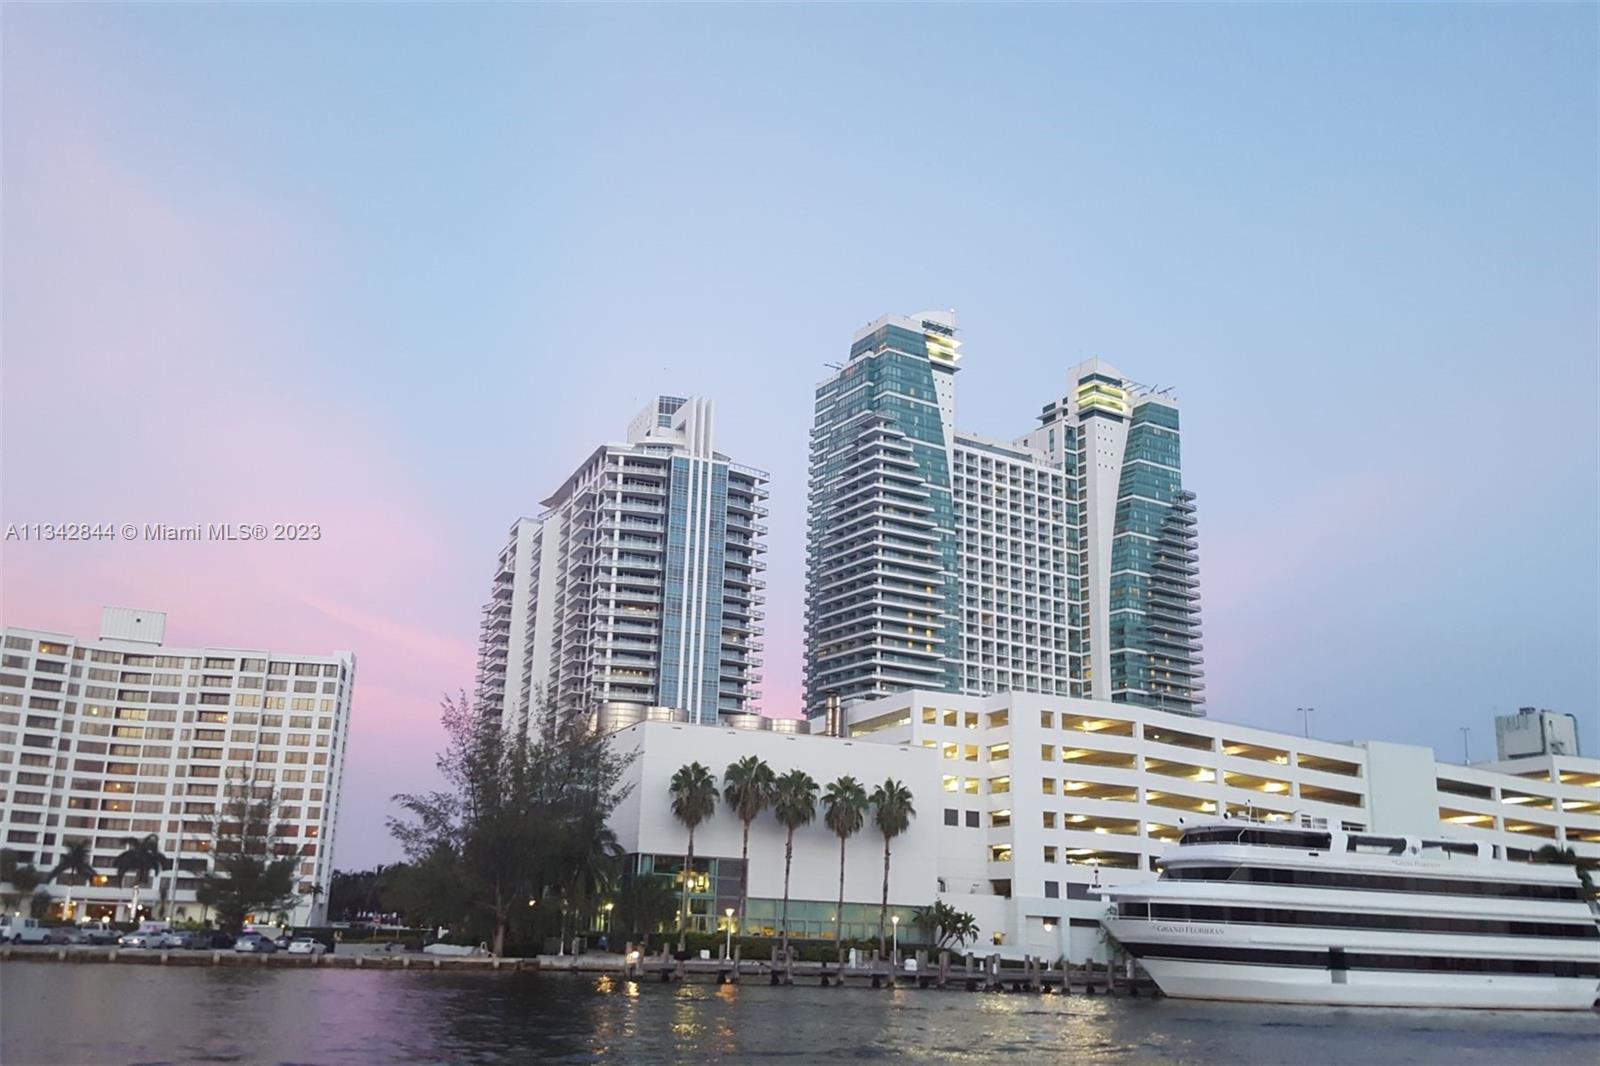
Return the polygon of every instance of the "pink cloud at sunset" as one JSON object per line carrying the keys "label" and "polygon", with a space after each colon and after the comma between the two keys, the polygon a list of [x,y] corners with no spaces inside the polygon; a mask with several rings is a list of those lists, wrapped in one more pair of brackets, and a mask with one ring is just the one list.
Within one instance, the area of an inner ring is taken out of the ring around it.
{"label": "pink cloud at sunset", "polygon": [[391,851],[382,822],[389,793],[430,781],[438,695],[471,682],[474,656],[469,588],[448,547],[455,531],[420,504],[408,469],[405,443],[384,437],[320,367],[329,353],[295,309],[318,280],[323,250],[307,222],[279,205],[210,193],[200,202],[176,200],[98,149],[109,137],[92,112],[66,92],[8,123],[8,196],[30,207],[12,218],[11,248],[26,252],[26,270],[10,270],[4,386],[5,522],[317,523],[322,535],[315,543],[8,543],[0,587],[6,623],[93,636],[101,605],[140,606],[169,613],[168,643],[269,648],[293,652],[353,651],[359,660],[339,840],[340,857],[368,858]]}

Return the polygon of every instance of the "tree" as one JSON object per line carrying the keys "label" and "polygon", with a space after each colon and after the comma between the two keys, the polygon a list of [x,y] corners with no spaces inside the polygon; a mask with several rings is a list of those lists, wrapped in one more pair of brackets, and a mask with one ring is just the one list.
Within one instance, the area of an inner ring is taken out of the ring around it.
{"label": "tree", "polygon": [[512,923],[527,924],[528,901],[558,896],[588,899],[596,879],[581,873],[614,860],[615,839],[600,831],[626,791],[619,782],[628,759],[614,752],[608,739],[589,727],[586,717],[567,713],[541,698],[527,720],[504,728],[498,718],[475,709],[465,696],[441,701],[447,744],[436,761],[448,790],[395,796],[406,816],[389,820],[390,830],[402,844],[413,869],[406,876],[406,904],[439,917],[462,909],[463,917],[447,924],[486,928],[496,954],[503,954]]}
{"label": "tree", "polygon": [[846,840],[862,828],[870,800],[863,786],[852,776],[846,775],[829,784],[822,798],[825,810],[824,819],[826,826],[839,838],[839,893],[835,921],[835,938],[841,964],[844,957],[842,930],[842,918],[845,894]]}
{"label": "tree", "polygon": [[817,783],[802,770],[794,769],[778,778],[774,794],[773,807],[775,816],[787,831],[785,853],[781,946],[783,953],[787,958],[789,939],[788,911],[790,876],[792,865],[794,835],[797,830],[813,821],[816,811]]}
{"label": "tree", "polygon": [[924,933],[937,950],[953,945],[958,948],[968,940],[975,940],[978,932],[976,920],[970,913],[961,911],[942,901],[937,900],[929,907],[918,909],[913,922]]}
{"label": "tree", "polygon": [[53,897],[47,888],[40,887],[35,890],[30,898],[29,912],[31,917],[42,920],[46,918],[53,903]]}
{"label": "tree", "polygon": [[689,911],[689,894],[694,875],[694,836],[696,828],[714,814],[717,800],[716,780],[707,767],[697,761],[680,768],[670,781],[671,805],[674,816],[688,828],[688,835],[683,872],[679,924],[678,951],[685,950]]}
{"label": "tree", "polygon": [[916,814],[911,792],[904,784],[887,778],[872,794],[870,801],[874,809],[874,823],[884,840],[884,867],[878,935],[880,955],[886,951],[886,930],[892,839],[905,831]]}
{"label": "tree", "polygon": [[298,858],[292,845],[280,843],[279,807],[275,787],[255,784],[253,779],[228,785],[221,809],[212,825],[211,868],[200,876],[195,898],[216,913],[219,926],[230,933],[237,933],[252,912],[273,912],[290,905]]}
{"label": "tree", "polygon": [[0,882],[11,885],[11,890],[0,895],[0,909],[11,910],[18,906],[23,897],[29,896],[44,882],[44,876],[32,864],[18,864],[15,859],[15,853],[7,849],[0,857]]}
{"label": "tree", "polygon": [[741,871],[738,916],[738,928],[742,932],[745,927],[749,880],[749,837],[752,824],[765,808],[772,803],[776,777],[770,766],[757,756],[747,756],[727,766],[724,776],[723,798],[742,823]]}
{"label": "tree", "polygon": [[1552,844],[1544,844],[1533,854],[1533,861],[1537,863],[1563,864],[1573,866],[1586,898],[1594,898],[1596,892],[1589,869],[1581,861],[1573,849],[1569,847],[1564,849]]}
{"label": "tree", "polygon": [[679,906],[677,896],[669,880],[661,876],[640,874],[627,879],[620,888],[613,913],[613,922],[624,932],[642,934],[647,945],[649,934],[656,932],[678,912]]}
{"label": "tree", "polygon": [[90,883],[98,875],[92,864],[90,846],[87,841],[79,841],[69,845],[63,853],[61,858],[52,869],[47,880],[51,883],[59,882],[63,877],[81,877],[85,883]]}
{"label": "tree", "polygon": [[[159,874],[172,866],[171,860],[161,852],[157,835],[152,833],[142,838],[131,836],[123,839],[124,851],[113,861],[118,879],[125,883],[129,874],[134,876],[135,900],[138,888],[151,876]],[[136,903],[130,900],[130,920],[137,920]]]}
{"label": "tree", "polygon": [[570,836],[564,863],[566,878],[563,888],[564,907],[562,917],[562,934],[564,939],[569,922],[574,935],[584,928],[591,928],[597,919],[597,904],[602,897],[614,891],[621,877],[623,852],[614,832],[591,812],[583,817],[575,832]]}

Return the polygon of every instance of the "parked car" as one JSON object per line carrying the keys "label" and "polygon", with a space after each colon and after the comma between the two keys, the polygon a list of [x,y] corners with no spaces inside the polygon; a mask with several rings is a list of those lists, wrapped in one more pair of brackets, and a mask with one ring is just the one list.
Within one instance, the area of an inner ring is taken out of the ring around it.
{"label": "parked car", "polygon": [[279,950],[276,942],[258,933],[248,932],[243,934],[235,941],[233,951],[240,953],[259,953],[270,954]]}
{"label": "parked car", "polygon": [[235,938],[225,932],[217,931],[203,931],[196,935],[199,942],[195,946],[203,950],[227,950],[235,947]]}
{"label": "parked car", "polygon": [[116,943],[120,935],[119,931],[109,924],[102,921],[92,921],[81,924],[77,930],[83,943],[101,945]]}
{"label": "parked car", "polygon": [[84,943],[84,937],[80,930],[72,926],[59,926],[50,928],[47,932],[47,942],[60,945],[66,945]]}
{"label": "parked car", "polygon": [[49,931],[38,919],[13,915],[0,917],[0,942],[44,944],[48,939]]}
{"label": "parked car", "polygon": [[120,936],[117,941],[118,946],[124,948],[151,948],[157,946],[154,942],[158,934],[142,932],[131,932]]}
{"label": "parked car", "polygon": [[302,935],[291,940],[286,949],[289,954],[304,954],[318,956],[325,954],[327,950],[326,945],[316,938]]}

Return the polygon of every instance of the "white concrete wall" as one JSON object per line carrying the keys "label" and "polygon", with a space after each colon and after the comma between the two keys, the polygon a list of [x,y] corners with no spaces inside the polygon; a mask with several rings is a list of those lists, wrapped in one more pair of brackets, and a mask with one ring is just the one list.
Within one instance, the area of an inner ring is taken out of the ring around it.
{"label": "white concrete wall", "polygon": [[1428,836],[1437,835],[1440,830],[1435,760],[1432,749],[1370,740],[1366,745],[1371,808],[1371,830],[1386,834]]}
{"label": "white concrete wall", "polygon": [[[890,904],[925,907],[936,898],[941,804],[935,754],[925,749],[831,738],[648,721],[618,732],[613,740],[619,749],[639,752],[627,775],[633,789],[614,814],[611,823],[626,853],[683,855],[688,832],[670,811],[670,778],[684,765],[698,760],[716,776],[720,795],[725,767],[748,754],[764,758],[777,775],[799,767],[811,775],[820,787],[816,822],[797,832],[790,892],[791,899],[834,902],[838,892],[838,840],[824,825],[821,792],[840,775],[853,775],[870,791],[890,777],[911,788],[918,813],[907,832],[892,841]],[[750,850],[750,896],[776,899],[782,895],[785,831],[768,810],[752,827]],[[869,812],[867,825],[846,846],[846,899],[851,902],[878,903],[881,897],[884,838],[873,829]],[[696,855],[739,859],[742,824],[719,799],[717,814],[696,830]]]}

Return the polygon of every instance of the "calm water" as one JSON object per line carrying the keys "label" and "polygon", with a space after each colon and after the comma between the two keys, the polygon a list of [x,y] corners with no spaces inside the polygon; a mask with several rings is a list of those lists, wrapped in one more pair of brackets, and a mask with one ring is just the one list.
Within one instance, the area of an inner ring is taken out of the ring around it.
{"label": "calm water", "polygon": [[10,1066],[39,1063],[261,1062],[266,1063],[570,1062],[799,1063],[823,1060],[955,1063],[1293,1063],[1297,1065],[1433,1063],[1527,1065],[1600,1062],[1600,1015],[1277,1008],[1192,1002],[925,991],[872,992],[867,989],[677,986],[555,975],[445,975],[335,970],[288,971],[9,962],[0,967],[0,1061]]}

